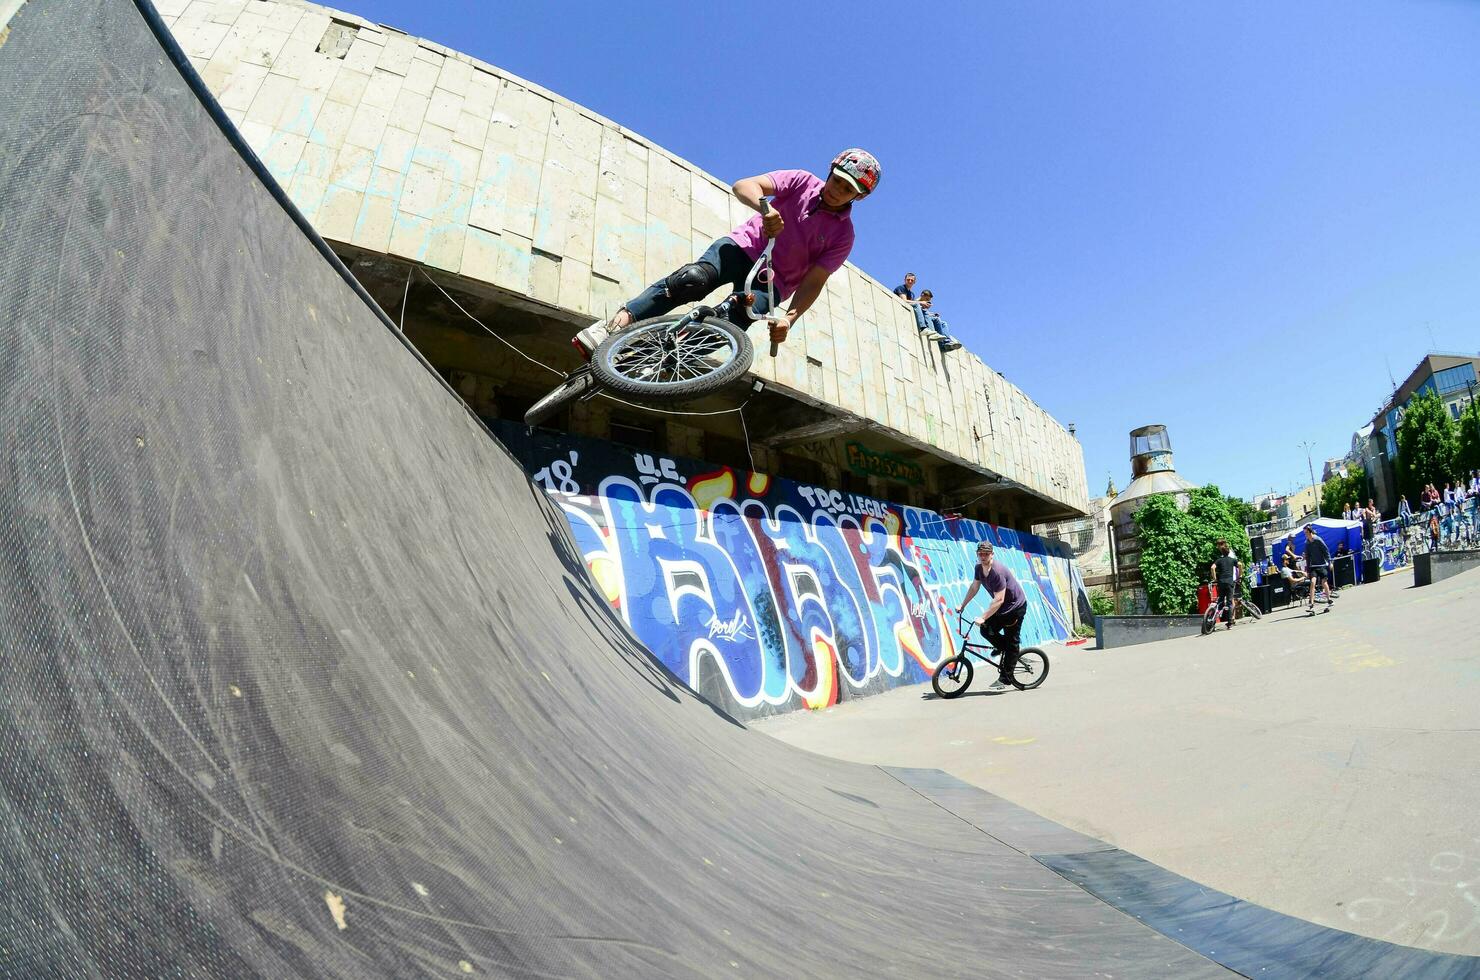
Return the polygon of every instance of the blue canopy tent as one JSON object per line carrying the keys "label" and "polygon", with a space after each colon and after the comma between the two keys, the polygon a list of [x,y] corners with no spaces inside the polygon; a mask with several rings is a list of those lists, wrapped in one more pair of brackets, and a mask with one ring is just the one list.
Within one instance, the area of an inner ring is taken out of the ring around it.
{"label": "blue canopy tent", "polygon": [[[1360,522],[1333,518],[1320,518],[1307,522],[1325,542],[1334,560],[1340,544],[1345,543],[1354,556],[1355,578],[1357,583],[1362,583],[1362,526]],[[1294,550],[1297,555],[1304,556],[1306,539],[1302,526],[1294,530]],[[1274,543],[1271,552],[1276,563],[1282,562],[1287,540],[1282,538]]]}

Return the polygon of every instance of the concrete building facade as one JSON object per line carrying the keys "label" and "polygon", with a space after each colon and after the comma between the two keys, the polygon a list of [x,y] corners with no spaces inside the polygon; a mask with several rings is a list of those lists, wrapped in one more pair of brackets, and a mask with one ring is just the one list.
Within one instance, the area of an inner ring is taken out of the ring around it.
{"label": "concrete building facade", "polygon": [[[722,182],[614,122],[494,66],[358,16],[292,0],[157,0],[159,10],[225,110],[299,207],[424,353],[483,416],[511,418],[550,386],[574,361],[566,342],[573,332],[686,261],[749,215]],[[1083,515],[1089,506],[1081,448],[1069,430],[968,350],[945,355],[918,335],[910,310],[882,284],[851,264],[835,276],[775,359],[758,356],[752,371],[765,385],[745,414],[666,416],[598,400],[576,405],[560,423],[571,432],[765,471],[1019,527]],[[881,458],[907,465],[869,466]]]}
{"label": "concrete building facade", "polygon": [[1411,399],[1424,391],[1437,393],[1453,419],[1457,420],[1473,398],[1480,392],[1480,357],[1457,353],[1431,352],[1424,356],[1406,379],[1394,392],[1364,430],[1369,432],[1362,461],[1376,490],[1379,509],[1387,516],[1395,515],[1398,507],[1398,493],[1394,462],[1397,457],[1397,431]]}

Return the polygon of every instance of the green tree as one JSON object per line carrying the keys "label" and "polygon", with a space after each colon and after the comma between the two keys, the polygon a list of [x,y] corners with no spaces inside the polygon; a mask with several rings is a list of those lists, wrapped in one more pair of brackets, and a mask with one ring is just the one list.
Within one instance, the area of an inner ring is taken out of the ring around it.
{"label": "green tree", "polygon": [[1366,494],[1367,482],[1365,471],[1350,467],[1346,476],[1336,475],[1326,481],[1321,487],[1321,511],[1327,517],[1339,516],[1344,508],[1354,503],[1362,503],[1372,494]]}
{"label": "green tree", "polygon": [[1233,554],[1248,567],[1251,559],[1251,548],[1247,534],[1232,514],[1227,501],[1215,485],[1192,490],[1186,512],[1177,507],[1174,495],[1158,495],[1149,499],[1135,514],[1141,546],[1140,569],[1150,608],[1156,613],[1174,615],[1193,610],[1199,585],[1207,568],[1216,556],[1216,542],[1221,538],[1228,539]]}
{"label": "green tree", "polygon": [[1439,487],[1453,479],[1457,442],[1454,422],[1437,393],[1428,391],[1411,398],[1396,434],[1397,450],[1395,468],[1401,493],[1415,501],[1425,484],[1432,483]]}
{"label": "green tree", "polygon": [[1457,439],[1456,466],[1461,475],[1467,475],[1470,471],[1480,469],[1480,398],[1472,398],[1468,404],[1459,421]]}
{"label": "green tree", "polygon": [[1230,513],[1238,524],[1243,527],[1254,524],[1262,523],[1271,519],[1270,514],[1255,507],[1250,503],[1240,498],[1229,495],[1223,497]]}

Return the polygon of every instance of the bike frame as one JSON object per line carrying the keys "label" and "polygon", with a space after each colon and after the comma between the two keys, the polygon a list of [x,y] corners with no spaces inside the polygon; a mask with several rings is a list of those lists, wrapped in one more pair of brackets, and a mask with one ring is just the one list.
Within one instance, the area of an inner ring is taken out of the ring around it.
{"label": "bike frame", "polygon": [[961,641],[961,648],[957,652],[957,656],[970,655],[994,667],[1000,668],[1000,659],[993,658],[993,654],[1000,654],[996,647],[984,638],[977,640],[970,639],[973,628],[977,626],[976,620],[967,620],[963,613],[958,612],[958,634]]}
{"label": "bike frame", "polygon": [[[728,319],[731,304],[742,297],[750,298],[745,304],[745,313],[751,322],[764,321],[768,323],[779,323],[782,319],[775,315],[776,301],[772,260],[776,239],[771,238],[747,275],[743,291],[731,294],[714,307],[696,306],[674,324],[673,330],[677,331],[691,323],[709,317]],[[768,313],[762,314],[753,313],[753,298],[757,281],[765,286]],[[762,197],[760,214],[764,215],[770,212],[769,202]],[[776,357],[780,347],[774,340],[770,345],[770,356]]]}

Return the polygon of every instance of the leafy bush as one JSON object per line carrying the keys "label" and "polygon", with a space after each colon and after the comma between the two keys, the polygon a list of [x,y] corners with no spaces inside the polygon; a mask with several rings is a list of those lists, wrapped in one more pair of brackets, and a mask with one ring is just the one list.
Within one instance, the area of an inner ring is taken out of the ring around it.
{"label": "leafy bush", "polygon": [[1161,614],[1173,615],[1191,612],[1195,605],[1197,590],[1204,572],[1216,556],[1216,542],[1221,538],[1227,539],[1235,556],[1248,568],[1253,554],[1247,534],[1229,510],[1228,504],[1217,487],[1212,485],[1191,490],[1187,511],[1180,510],[1173,495],[1153,495],[1135,514],[1141,546],[1140,569],[1151,611]]}
{"label": "leafy bush", "polygon": [[1092,637],[1096,636],[1096,632],[1095,627],[1091,624],[1081,624],[1075,628],[1075,635],[1079,637]]}
{"label": "leafy bush", "polygon": [[1091,609],[1095,616],[1105,616],[1114,615],[1115,605],[1114,598],[1109,591],[1103,588],[1096,588],[1087,593]]}

